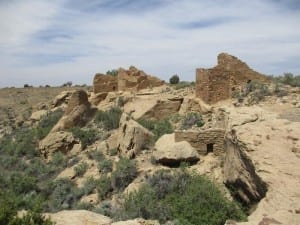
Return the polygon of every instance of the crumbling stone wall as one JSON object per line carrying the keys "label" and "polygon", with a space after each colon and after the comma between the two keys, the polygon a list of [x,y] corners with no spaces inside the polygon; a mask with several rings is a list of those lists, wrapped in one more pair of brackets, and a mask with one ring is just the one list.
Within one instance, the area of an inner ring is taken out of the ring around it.
{"label": "crumbling stone wall", "polygon": [[224,139],[225,131],[224,129],[216,128],[209,128],[211,129],[201,130],[190,130],[186,131],[182,130],[176,130],[175,133],[175,140],[176,142],[185,141],[189,142],[198,152],[200,154],[204,155],[211,151],[216,155],[220,155],[220,154],[224,153]]}
{"label": "crumbling stone wall", "polygon": [[106,75],[98,73],[98,74],[95,75],[93,82],[93,88],[94,88],[93,92],[96,93],[102,93],[106,92],[117,91],[118,87],[118,82],[117,77],[112,76],[110,75]]}
{"label": "crumbling stone wall", "polygon": [[140,70],[139,70],[133,66],[131,66],[128,71],[122,68],[119,69],[118,74],[118,90],[121,91],[139,91],[139,90],[151,87],[155,87],[160,86],[164,84],[164,81],[161,80],[153,76],[147,75],[144,71]]}
{"label": "crumbling stone wall", "polygon": [[244,85],[248,82],[254,80],[262,82],[268,82],[268,78],[265,76],[253,70],[244,62],[243,62],[236,57],[225,53],[218,54],[218,65],[210,69],[196,69],[196,96],[201,98],[207,103],[212,104],[217,102],[223,100],[230,98],[233,91],[239,88]]}

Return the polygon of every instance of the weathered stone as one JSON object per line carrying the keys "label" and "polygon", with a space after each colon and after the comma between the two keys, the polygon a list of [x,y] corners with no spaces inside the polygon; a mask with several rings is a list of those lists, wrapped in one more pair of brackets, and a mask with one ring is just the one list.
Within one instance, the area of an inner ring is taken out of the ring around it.
{"label": "weathered stone", "polygon": [[72,133],[63,131],[58,131],[60,132],[53,132],[48,134],[44,139],[39,142],[39,150],[43,156],[45,158],[49,160],[50,160],[54,152],[61,152],[65,154],[66,154],[72,150],[74,146],[75,145],[79,143],[73,136]]}
{"label": "weathered stone", "polygon": [[183,115],[189,112],[194,112],[207,113],[212,111],[212,107],[203,102],[200,98],[189,97],[185,97],[183,100],[182,104],[180,108],[179,114]]}
{"label": "weathered stone", "polygon": [[265,76],[249,68],[247,64],[235,57],[225,53],[218,54],[218,65],[210,69],[196,69],[196,96],[201,98],[207,103],[211,104],[223,100],[231,98],[231,93],[242,86],[248,82],[255,80],[255,81],[268,82],[268,78]]}
{"label": "weathered stone", "polygon": [[123,114],[120,121],[119,136],[118,140],[119,142],[118,147],[118,151],[122,154],[120,155],[126,156],[130,158],[134,158],[143,149],[147,149],[151,143],[151,139],[153,135],[150,131],[145,128],[135,121],[129,118],[129,116],[125,113],[123,113]]}
{"label": "weathered stone", "polygon": [[109,225],[113,222],[112,221],[109,217],[104,216],[97,213],[92,212],[85,210],[66,210],[55,213],[49,213],[45,215],[50,217],[52,221],[54,221],[56,225]]}
{"label": "weathered stone", "polygon": [[142,118],[147,119],[151,118],[153,119],[157,119],[159,120],[172,115],[178,112],[181,106],[183,99],[181,98],[175,98],[173,99],[157,100],[155,104],[146,112],[144,114],[142,117]]}
{"label": "weathered stone", "polygon": [[119,69],[118,74],[118,90],[121,91],[138,91],[142,89],[160,86],[164,84],[164,81],[161,80],[153,76],[148,75],[143,71],[139,70],[135,67],[131,66],[128,71],[122,68]]}
{"label": "weathered stone", "polygon": [[94,76],[93,85],[93,92],[95,93],[99,93],[108,92],[117,91],[118,87],[118,82],[117,77],[109,75],[106,75],[98,73]]}
{"label": "weathered stone", "polygon": [[232,137],[226,137],[226,153],[224,167],[224,177],[226,186],[231,190],[235,198],[236,198],[243,202],[245,205],[250,206],[258,202],[265,196],[267,189],[266,185],[256,173],[255,168],[250,158],[242,151],[240,146],[236,138]]}
{"label": "weathered stone", "polygon": [[224,138],[225,130],[220,128],[209,128],[211,129],[201,130],[176,130],[175,133],[175,141],[178,142],[182,141],[186,141],[192,145],[197,151],[200,154],[206,154],[210,152],[212,152],[216,155],[220,155],[220,154],[224,153]]}
{"label": "weathered stone", "polygon": [[53,128],[52,132],[61,130],[68,129],[74,126],[83,126],[87,123],[86,122],[90,120],[95,111],[95,109],[91,108],[91,104],[89,103],[87,94],[86,92],[82,90],[78,90],[73,93],[70,99],[64,115]]}
{"label": "weathered stone", "polygon": [[33,122],[35,122],[40,121],[43,117],[47,115],[48,111],[49,110],[38,110],[40,111],[33,112],[29,119]]}
{"label": "weathered stone", "polygon": [[199,161],[199,156],[196,150],[186,141],[175,142],[175,139],[174,134],[164,134],[155,144],[155,150],[153,153],[153,155],[156,161],[164,165],[171,166],[176,166],[180,165],[181,162],[187,162],[194,163],[198,161]]}
{"label": "weathered stone", "polygon": [[101,101],[105,100],[106,96],[107,98],[108,93],[106,92],[102,92],[98,93],[91,95],[91,98],[90,96],[89,100],[93,105],[97,106]]}
{"label": "weathered stone", "polygon": [[160,225],[160,223],[158,221],[154,220],[147,220],[139,218],[138,219],[123,221],[116,222],[111,224],[112,225]]}
{"label": "weathered stone", "polygon": [[61,106],[63,104],[67,104],[71,96],[74,91],[65,91],[61,92],[58,96],[57,95],[54,99],[52,103],[52,106],[55,107]]}

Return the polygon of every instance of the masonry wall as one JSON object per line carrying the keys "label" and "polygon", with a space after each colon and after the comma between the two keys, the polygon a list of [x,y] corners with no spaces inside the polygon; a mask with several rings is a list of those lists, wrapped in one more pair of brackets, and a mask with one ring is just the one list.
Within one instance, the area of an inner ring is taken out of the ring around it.
{"label": "masonry wall", "polygon": [[230,76],[228,72],[218,68],[215,68],[211,69],[197,69],[196,72],[196,96],[200,98],[205,102],[211,104],[215,103],[219,101],[227,99],[231,97]]}
{"label": "masonry wall", "polygon": [[117,91],[118,87],[118,82],[117,77],[112,76],[108,75],[100,74],[96,74],[93,81],[93,86],[94,88],[93,92],[95,93],[99,93],[108,92]]}
{"label": "masonry wall", "polygon": [[212,128],[210,129],[198,131],[192,130],[187,131],[179,130],[175,130],[175,140],[176,142],[185,141],[189,142],[198,152],[198,153],[203,155],[207,154],[207,145],[209,144],[213,144],[213,153],[216,155],[220,155],[224,153],[224,139],[225,131],[226,130],[217,128],[217,129]]}

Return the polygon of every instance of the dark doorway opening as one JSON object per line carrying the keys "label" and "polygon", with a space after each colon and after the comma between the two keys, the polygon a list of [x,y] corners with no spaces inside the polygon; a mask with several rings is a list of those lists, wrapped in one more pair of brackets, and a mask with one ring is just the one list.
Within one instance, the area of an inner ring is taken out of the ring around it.
{"label": "dark doorway opening", "polygon": [[210,153],[214,152],[213,151],[213,146],[214,144],[213,143],[209,143],[208,145],[207,143],[207,154]]}
{"label": "dark doorway opening", "polygon": [[113,91],[116,91],[116,87],[114,85],[113,87]]}

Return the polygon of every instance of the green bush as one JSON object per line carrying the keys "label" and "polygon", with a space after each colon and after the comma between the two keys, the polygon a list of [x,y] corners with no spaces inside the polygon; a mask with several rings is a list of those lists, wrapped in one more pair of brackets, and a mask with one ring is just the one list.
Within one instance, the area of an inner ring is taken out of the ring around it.
{"label": "green bush", "polygon": [[279,79],[282,83],[295,87],[300,87],[300,75],[295,75],[291,73],[284,73],[283,77],[279,77]]}
{"label": "green bush", "polygon": [[63,114],[63,110],[60,109],[52,112],[51,112],[47,115],[43,117],[39,123],[37,128],[36,129],[37,138],[42,139],[48,135],[48,134],[54,126],[62,116]]}
{"label": "green bush", "polygon": [[116,166],[116,170],[114,171],[113,172],[111,178],[111,182],[113,189],[119,192],[124,190],[137,176],[138,174],[135,161],[134,160],[130,160],[126,158],[122,158],[117,162]]}
{"label": "green bush", "polygon": [[173,174],[166,171],[159,171],[152,176],[147,181],[138,191],[125,195],[123,203],[121,207],[115,214],[115,218],[120,219],[129,219],[141,217],[147,219],[157,219],[162,223],[173,220],[178,221],[179,224],[200,225],[217,225],[224,224],[227,219],[241,220],[246,219],[246,216],[236,203],[232,202],[225,198],[215,185],[205,177],[195,174],[189,174],[184,170]]}
{"label": "green bush", "polygon": [[169,79],[169,83],[172,84],[178,84],[180,80],[179,76],[175,74],[176,75],[174,75]]}
{"label": "green bush", "polygon": [[101,151],[95,150],[93,151],[89,151],[86,153],[89,159],[96,160],[94,161],[101,162],[103,160],[105,160],[105,156],[104,155]]}
{"label": "green bush", "polygon": [[78,201],[83,195],[84,193],[82,189],[77,188],[76,184],[69,179],[67,178],[60,178],[50,183],[48,189],[49,194],[48,195],[48,200],[47,202],[48,206],[48,210],[53,211],[57,211],[65,209],[71,209],[75,207]]}
{"label": "green bush", "polygon": [[106,175],[102,175],[98,180],[96,185],[96,189],[97,189],[99,199],[103,200],[104,199],[108,197],[112,194],[113,189],[111,183],[111,178]]}
{"label": "green bush", "polygon": [[196,85],[192,82],[184,81],[182,81],[176,84],[174,85],[176,86],[174,86],[176,90],[181,89],[188,87],[190,87]]}
{"label": "green bush", "polygon": [[110,70],[109,69],[106,73],[106,75],[108,75],[116,77],[118,74],[118,70],[114,69]]}
{"label": "green bush", "polygon": [[74,127],[70,129],[70,130],[74,136],[74,137],[79,139],[81,143],[83,149],[87,147],[86,146],[93,144],[97,139],[97,131],[93,129],[82,129],[78,127]]}
{"label": "green bush", "polygon": [[169,134],[174,132],[174,130],[171,124],[168,119],[164,119],[157,121],[158,120],[154,120],[140,119],[136,121],[141,124],[144,127],[151,131],[154,135],[154,141],[158,140],[159,138],[160,137],[165,134]]}
{"label": "green bush", "polygon": [[75,167],[74,168],[75,176],[82,177],[84,175],[88,168],[88,164],[85,162],[83,162],[79,164]]}
{"label": "green bush", "polygon": [[104,161],[100,161],[98,165],[98,168],[101,173],[107,173],[111,172],[113,168],[113,164],[112,160],[102,160]]}
{"label": "green bush", "polygon": [[96,187],[97,183],[97,182],[93,177],[90,177],[86,178],[83,184],[82,191],[83,189],[84,195],[88,195],[92,193]]}
{"label": "green bush", "polygon": [[201,127],[205,124],[200,113],[194,112],[188,112],[184,117],[181,124],[181,129],[182,129],[186,130],[191,128],[193,126]]}
{"label": "green bush", "polygon": [[105,129],[109,131],[109,130],[116,129],[119,127],[119,123],[122,113],[121,109],[118,107],[112,107],[110,110],[106,111],[99,111],[96,113],[95,120],[96,123],[101,123]]}

